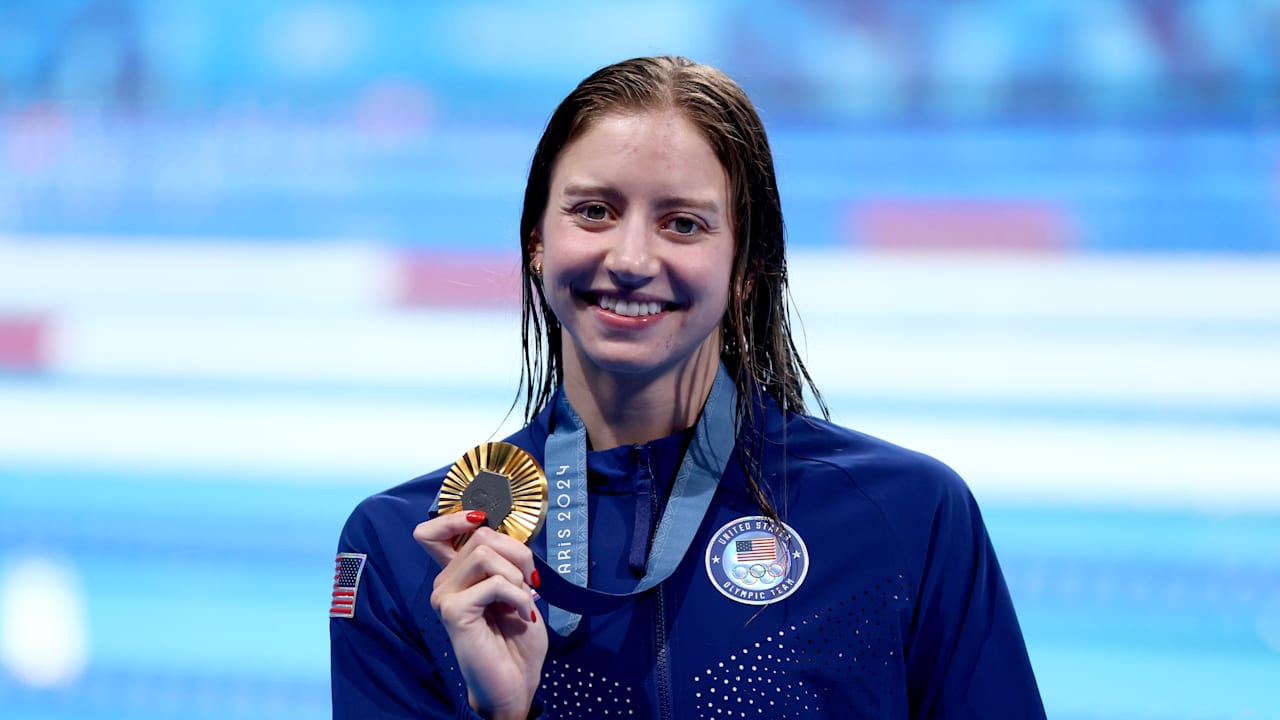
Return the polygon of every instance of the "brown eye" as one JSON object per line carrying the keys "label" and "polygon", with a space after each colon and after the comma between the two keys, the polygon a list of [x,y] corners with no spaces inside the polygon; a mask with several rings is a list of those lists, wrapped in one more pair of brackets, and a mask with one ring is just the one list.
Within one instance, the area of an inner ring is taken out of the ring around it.
{"label": "brown eye", "polygon": [[579,213],[586,219],[596,221],[602,221],[608,218],[608,211],[606,207],[601,204],[595,203],[584,206]]}

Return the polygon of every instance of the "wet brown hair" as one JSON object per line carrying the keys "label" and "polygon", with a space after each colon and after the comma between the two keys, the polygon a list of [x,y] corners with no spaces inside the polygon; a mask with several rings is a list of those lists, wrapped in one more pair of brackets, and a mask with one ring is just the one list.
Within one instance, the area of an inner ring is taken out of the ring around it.
{"label": "wet brown hair", "polygon": [[[741,401],[738,413],[748,426],[763,394],[770,397],[785,410],[805,412],[805,386],[824,417],[829,413],[796,350],[790,329],[784,225],[771,151],[761,119],[742,88],[720,70],[679,57],[663,56],[631,59],[602,68],[583,80],[560,104],[551,117],[533,156],[526,186],[520,229],[522,260],[522,343],[524,359],[521,376],[527,421],[546,406],[563,377],[561,326],[546,302],[540,278],[531,271],[533,238],[547,205],[553,168],[563,149],[602,117],[674,109],[682,113],[702,134],[726,171],[735,239],[729,301],[721,326],[722,344],[721,359],[733,378]],[[758,466],[759,436],[747,478],[753,492],[771,518],[778,520],[761,490]]]}

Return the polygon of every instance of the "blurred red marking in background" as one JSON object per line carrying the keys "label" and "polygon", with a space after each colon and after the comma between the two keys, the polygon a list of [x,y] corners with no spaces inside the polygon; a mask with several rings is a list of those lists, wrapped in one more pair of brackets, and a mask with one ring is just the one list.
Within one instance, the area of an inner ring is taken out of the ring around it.
{"label": "blurred red marking in background", "polygon": [[427,306],[464,307],[473,306],[505,306],[518,309],[520,273],[518,265],[520,257],[515,253],[460,253],[413,251],[402,254],[396,261],[397,276],[394,303],[410,307]]}
{"label": "blurred red marking in background", "polygon": [[48,324],[45,319],[37,316],[20,316],[0,315],[0,371],[9,370],[29,371],[44,369],[48,364]]}
{"label": "blurred red marking in background", "polygon": [[69,151],[71,129],[60,108],[54,103],[39,103],[31,106],[15,115],[10,122],[6,133],[0,133],[0,138],[6,138],[0,149],[3,154],[2,160],[17,171],[32,172],[44,170],[57,164]]}
{"label": "blurred red marking in background", "polygon": [[1080,240],[1068,214],[1061,207],[1048,203],[1030,201],[900,200],[881,200],[860,203],[851,210],[847,233],[855,246],[876,250],[937,251],[1051,252],[1075,250]]}

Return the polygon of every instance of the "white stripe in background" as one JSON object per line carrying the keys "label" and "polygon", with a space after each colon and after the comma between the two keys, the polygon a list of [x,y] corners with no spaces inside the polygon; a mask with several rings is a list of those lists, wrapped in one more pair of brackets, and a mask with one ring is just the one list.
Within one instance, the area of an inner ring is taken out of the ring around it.
{"label": "white stripe in background", "polygon": [[270,474],[281,479],[326,482],[373,482],[383,487],[447,464],[478,443],[502,437],[499,426],[511,430],[518,426],[513,418],[502,425],[505,406],[472,407],[463,403],[454,404],[374,402],[349,399],[334,400],[319,394],[307,397],[262,395],[221,397],[213,393],[149,392],[6,385],[0,405],[0,464],[20,466],[44,463],[72,470],[158,468],[175,471],[175,482],[184,468],[204,478],[211,472]]}
{"label": "white stripe in background", "polygon": [[377,386],[388,384],[440,384],[440,380],[486,385],[501,383],[514,391],[521,362],[518,312],[427,310],[402,313],[341,310],[310,312],[265,308],[251,314],[165,308],[144,311],[68,310],[51,324],[52,371],[70,377],[162,378],[204,381],[255,380],[284,384],[325,381]]}
{"label": "white stripe in background", "polygon": [[193,241],[187,238],[152,238],[136,241],[118,238],[37,237],[13,238],[0,235],[0,307],[9,310],[34,310],[59,315],[65,311],[88,308],[149,311],[158,307],[225,312],[252,312],[264,307],[301,308],[316,312],[334,308],[372,308],[388,305],[397,286],[393,256],[375,243],[289,244],[278,241],[256,242],[250,239]]}
{"label": "white stripe in background", "polygon": [[835,392],[897,394],[904,396],[966,399],[978,403],[1007,400],[1091,402],[1105,405],[1135,403],[1171,406],[1199,405],[1214,407],[1280,407],[1280,337],[1234,338],[1203,342],[1193,335],[1182,337],[1068,337],[1022,336],[987,328],[962,331],[915,329],[905,322],[898,330],[847,328],[846,333],[809,330],[806,354],[821,387]]}
{"label": "white stripe in background", "polygon": [[[59,467],[110,468],[157,467],[198,471],[265,471],[285,477],[395,482],[449,463],[467,449],[517,427],[514,417],[503,423],[504,405],[492,402],[479,406],[455,403],[369,401],[296,396],[220,397],[204,393],[75,390],[27,386],[5,388],[0,411],[0,463],[55,462]],[[1273,428],[1228,428],[1141,423],[1079,423],[1025,420],[985,420],[878,417],[871,413],[850,424],[861,430],[938,457],[962,474],[982,500],[1079,501],[1203,508],[1280,509],[1280,447]],[[851,417],[845,408],[835,408],[838,417]]]}
{"label": "white stripe in background", "polygon": [[[1266,256],[1132,255],[950,255],[872,254],[836,251],[799,250],[789,253],[793,292],[804,317],[932,317],[1146,319],[1163,318],[1280,321],[1280,260]],[[69,308],[149,308],[162,299],[170,307],[252,310],[265,306],[314,310],[339,307],[381,309],[391,302],[396,286],[398,255],[372,242],[300,243],[174,239],[153,239],[131,243],[118,239],[0,236],[0,308],[57,311]]]}
{"label": "white stripe in background", "polygon": [[[1280,406],[1280,331],[1251,337],[1243,333],[1204,341],[1193,333],[1127,337],[1113,332],[1097,338],[1011,332],[994,325],[953,331],[903,319],[893,326],[827,319],[808,325],[801,347],[822,387],[833,393],[894,393],[916,396],[1055,401],[1138,402],[1161,405]],[[433,384],[443,377],[458,382],[488,384],[509,378],[513,388],[521,363],[516,311],[423,310],[412,313],[275,313],[236,314],[166,308],[146,311],[68,310],[51,324],[51,372],[71,377],[161,378],[206,380],[259,379],[284,383],[321,381],[365,384]]]}
{"label": "white stripe in background", "polygon": [[803,315],[819,317],[852,315],[885,318],[912,316],[940,319],[979,318],[1089,319],[1106,321],[1167,319],[1232,321],[1259,320],[1280,324],[1280,257],[1262,255],[1008,255],[973,253],[937,254],[868,254],[806,251],[791,253],[792,292]]}
{"label": "white stripe in background", "polygon": [[[953,330],[906,318],[891,326],[827,318],[808,325],[801,346],[820,387],[831,393],[924,396],[942,399],[1099,402],[1280,408],[1280,330],[1252,337],[1239,333],[1221,338],[1202,338],[1193,332],[1152,336],[1018,333],[993,325]],[[184,379],[206,381],[255,379],[281,383],[329,381],[359,384],[438,384],[442,377],[452,382],[487,385],[505,381],[514,389],[520,362],[518,318],[514,312],[430,310],[407,313],[337,312],[310,313],[261,311],[250,315],[165,308],[144,311],[68,310],[51,324],[52,371],[69,376]]]}
{"label": "white stripe in background", "polygon": [[1043,421],[960,420],[945,422],[929,419],[878,418],[872,415],[854,425],[857,429],[927,453],[947,463],[964,478],[980,501],[1002,501],[1138,508],[1183,508],[1201,510],[1280,511],[1280,445],[1275,428],[1235,428],[1172,426],[1165,424],[1092,422],[1086,424]]}

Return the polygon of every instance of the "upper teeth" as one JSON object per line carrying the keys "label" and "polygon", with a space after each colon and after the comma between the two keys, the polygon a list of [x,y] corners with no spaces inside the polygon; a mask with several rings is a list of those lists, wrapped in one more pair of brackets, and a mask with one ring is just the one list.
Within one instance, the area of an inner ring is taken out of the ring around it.
{"label": "upper teeth", "polygon": [[627,301],[608,296],[600,296],[599,302],[600,306],[617,314],[632,317],[657,314],[662,310],[662,303],[656,302],[643,302]]}

